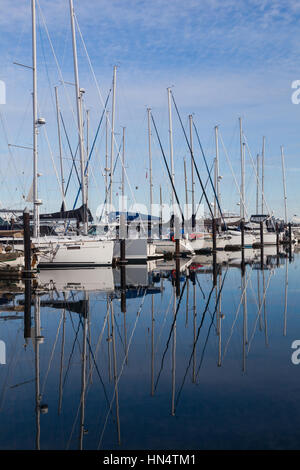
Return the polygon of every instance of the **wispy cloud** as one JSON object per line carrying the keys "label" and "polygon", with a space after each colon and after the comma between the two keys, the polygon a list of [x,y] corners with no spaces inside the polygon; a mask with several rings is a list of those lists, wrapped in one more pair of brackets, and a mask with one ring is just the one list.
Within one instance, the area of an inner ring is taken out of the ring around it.
{"label": "wispy cloud", "polygon": [[[224,129],[224,138],[229,141],[239,113],[244,116],[248,136],[255,154],[260,147],[262,134],[267,134],[270,155],[276,155],[279,144],[288,142],[287,154],[294,155],[287,160],[292,167],[296,167],[296,159],[300,151],[297,136],[299,107],[291,105],[291,81],[300,78],[299,56],[300,52],[299,31],[300,1],[284,0],[186,0],[153,0],[113,1],[93,0],[86,2],[74,1],[76,13],[103,95],[107,92],[111,82],[112,65],[119,64],[118,81],[118,125],[128,125],[128,152],[133,160],[144,154],[143,162],[148,161],[143,140],[137,136],[136,129],[142,129],[145,137],[144,115],[146,106],[151,106],[159,117],[162,132],[167,131],[166,86],[175,85],[174,92],[183,114],[194,112],[201,128],[201,134],[208,143],[212,127],[218,122]],[[14,60],[31,64],[31,19],[30,2],[26,0],[15,2],[0,0],[1,11],[6,13],[0,15],[0,29],[1,33],[0,52],[2,60],[0,76],[8,82],[8,103],[5,109],[14,142],[23,143],[30,141],[31,123],[27,116],[30,111],[31,73],[11,65]],[[65,79],[73,81],[69,9],[68,0],[39,0]],[[56,126],[52,100],[53,86],[59,83],[59,77],[44,30],[38,7],[39,100],[41,109],[47,120],[47,128],[56,153]],[[99,116],[101,107],[82,46],[78,38],[78,46],[81,82],[86,89],[86,105],[93,110],[95,119]],[[69,116],[68,127],[72,129],[72,122],[66,99],[61,96],[64,112]],[[22,166],[26,158],[16,156]],[[73,127],[72,139],[76,141],[76,132]],[[238,147],[232,154],[238,159]],[[72,101],[72,88],[69,92]]]}

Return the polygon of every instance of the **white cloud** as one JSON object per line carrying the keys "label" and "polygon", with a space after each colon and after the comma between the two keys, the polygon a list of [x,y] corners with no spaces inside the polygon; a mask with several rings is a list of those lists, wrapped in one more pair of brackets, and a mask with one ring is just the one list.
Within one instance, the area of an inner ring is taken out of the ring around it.
{"label": "white cloud", "polygon": [[[229,129],[240,113],[246,116],[246,124],[255,149],[263,133],[270,133],[269,145],[283,144],[293,131],[292,139],[288,139],[293,156],[298,154],[297,139],[291,124],[293,118],[296,129],[298,107],[290,107],[290,82],[299,78],[298,59],[300,52],[297,18],[300,12],[300,1],[245,0],[238,2],[234,0],[159,0],[126,2],[122,0],[81,2],[74,0],[77,16],[104,96],[111,82],[112,64],[120,62],[117,93],[118,125],[129,123],[129,133],[141,128],[146,105],[152,107],[166,128],[166,87],[173,84],[177,103],[184,114],[195,112],[203,127],[202,135],[208,132],[217,122]],[[31,122],[24,119],[25,110],[30,102],[31,73],[11,65],[13,60],[31,64],[31,21],[30,2],[26,0],[15,2],[0,0],[1,11],[7,13],[0,16],[2,70],[0,78],[7,81],[8,102],[6,111],[14,137],[20,144],[30,142]],[[73,80],[69,9],[68,0],[40,1],[66,80]],[[42,32],[43,52],[38,30],[39,74],[39,101],[55,146],[55,123],[48,82],[49,76],[51,89],[59,79],[44,32]],[[100,112],[99,102],[79,39],[80,77],[87,91],[86,98],[98,119]],[[128,150],[134,159],[142,147],[135,145],[137,139],[134,134]],[[45,51],[47,70],[42,58]],[[71,118],[67,124],[72,127]],[[76,139],[76,131],[71,136]]]}

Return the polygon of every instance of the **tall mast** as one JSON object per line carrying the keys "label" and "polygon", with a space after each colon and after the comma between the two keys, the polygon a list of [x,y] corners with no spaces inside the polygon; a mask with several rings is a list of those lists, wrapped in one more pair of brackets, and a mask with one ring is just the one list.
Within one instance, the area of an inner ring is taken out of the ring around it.
{"label": "tall mast", "polygon": [[241,166],[241,185],[240,206],[240,215],[241,219],[244,219],[245,215],[244,205],[245,201],[245,166],[244,168],[245,162],[245,156],[243,140],[242,120],[241,116],[239,119],[240,135],[240,146]]}
{"label": "tall mast", "polygon": [[285,224],[287,224],[287,204],[286,187],[285,171],[285,167],[284,156],[283,146],[281,146],[281,152],[282,170],[283,180],[284,198],[285,216]]}
{"label": "tall mast", "polygon": [[106,206],[107,208],[108,190],[108,170],[109,172],[108,163],[108,111],[106,111],[105,128],[105,196]]}
{"label": "tall mast", "polygon": [[36,239],[39,235],[39,212],[38,189],[38,171],[37,167],[38,163],[38,124],[37,101],[37,60],[36,37],[36,0],[31,0],[32,12],[32,59],[33,81],[33,225],[33,234]]}
{"label": "tall mast", "polygon": [[65,211],[65,191],[64,182],[65,184],[64,177],[63,165],[62,156],[62,142],[61,138],[60,117],[60,111],[58,95],[58,87],[55,87],[56,106],[57,120],[57,130],[58,134],[59,150],[60,165],[61,177],[61,188],[63,201],[62,202],[62,207]]}
{"label": "tall mast", "polygon": [[121,183],[122,191],[122,211],[124,211],[124,205],[125,187],[125,129],[127,128],[123,127],[122,144],[122,185]]}
{"label": "tall mast", "polygon": [[86,113],[86,163],[85,167],[86,183],[86,202],[88,208],[89,192],[89,168],[88,164],[89,154],[89,132],[90,116],[90,112],[87,108]]}
{"label": "tall mast", "polygon": [[218,131],[218,126],[215,126],[215,137],[216,153],[214,173],[214,183],[217,200],[215,196],[214,207],[214,218],[220,217],[219,216],[218,204],[219,200],[219,152]]}
{"label": "tall mast", "polygon": [[111,138],[111,148],[110,169],[110,199],[109,197],[110,210],[111,210],[113,195],[113,179],[114,149],[114,136],[115,114],[115,105],[116,83],[116,72],[117,68],[118,67],[114,66],[113,73],[113,88],[112,103],[112,107]]}
{"label": "tall mast", "polygon": [[257,155],[257,184],[256,201],[256,214],[260,213],[259,212],[259,173],[260,161],[260,157],[258,153]]}
{"label": "tall mast", "polygon": [[89,154],[89,124],[90,120],[89,115],[90,115],[90,111],[88,108],[86,111],[86,155],[88,160]]}
{"label": "tall mast", "polygon": [[184,171],[185,189],[185,201],[186,207],[185,216],[187,219],[189,215],[188,212],[188,196],[187,179],[186,161],[185,157],[184,160]]}
{"label": "tall mast", "polygon": [[159,216],[161,229],[160,238],[162,238],[162,228],[163,212],[162,195],[162,188],[160,184],[160,207]]}
{"label": "tall mast", "polygon": [[149,158],[149,188],[150,196],[149,200],[150,204],[150,215],[152,215],[153,196],[153,192],[152,173],[152,156],[151,137],[151,108],[147,108],[148,118],[148,138]]}
{"label": "tall mast", "polygon": [[243,220],[245,217],[245,201],[246,203],[245,196],[245,154],[246,146],[245,142],[243,142],[242,147],[242,188],[243,210]]}
{"label": "tall mast", "polygon": [[77,117],[77,121],[79,138],[80,162],[81,166],[81,182],[82,200],[82,204],[84,209],[83,222],[83,226],[84,234],[87,234],[88,225],[87,222],[87,195],[86,188],[85,165],[85,155],[84,144],[83,129],[82,108],[81,104],[82,100],[81,89],[80,91],[79,82],[78,67],[77,52],[76,35],[75,28],[73,0],[69,0],[70,4],[71,27],[72,31],[73,56],[74,64],[75,91],[76,93]]}
{"label": "tall mast", "polygon": [[189,124],[190,138],[191,158],[191,170],[192,196],[192,229],[196,228],[195,227],[195,191],[194,172],[194,165],[192,156],[194,152],[193,151],[193,116],[189,114]]}
{"label": "tall mast", "polygon": [[[172,121],[171,100],[171,88],[167,88],[168,97],[168,101],[169,121],[169,135],[170,155],[171,175],[173,185],[174,187],[174,166],[173,145],[173,136]],[[174,201],[175,203],[174,196],[174,192],[172,187],[172,213],[174,213]]]}
{"label": "tall mast", "polygon": [[265,148],[265,137],[263,137],[262,152],[262,184],[261,182],[262,190],[262,202],[261,209],[262,215],[264,212],[264,166]]}

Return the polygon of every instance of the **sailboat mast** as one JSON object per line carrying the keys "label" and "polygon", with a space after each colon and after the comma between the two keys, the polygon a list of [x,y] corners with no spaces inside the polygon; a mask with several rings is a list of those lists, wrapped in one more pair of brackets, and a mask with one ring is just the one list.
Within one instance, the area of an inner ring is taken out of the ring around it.
{"label": "sailboat mast", "polygon": [[151,136],[151,108],[147,108],[148,120],[148,138],[149,158],[149,189],[150,199],[149,197],[150,205],[150,215],[152,215],[153,196],[153,192],[152,173],[152,155]]}
{"label": "sailboat mast", "polygon": [[76,37],[74,16],[75,16],[73,4],[73,0],[69,0],[70,4],[71,27],[72,31],[73,56],[74,66],[75,89],[76,95],[77,115],[77,119],[79,139],[80,160],[81,170],[81,180],[82,202],[84,210],[83,222],[83,226],[84,234],[87,234],[88,227],[87,218],[87,195],[86,188],[85,165],[85,155],[83,131],[82,107],[81,104],[82,100],[81,91],[79,85],[78,65],[77,54],[77,50]]}
{"label": "sailboat mast", "polygon": [[88,208],[89,194],[89,169],[88,165],[89,153],[89,137],[90,117],[90,110],[87,109],[86,112],[86,160],[87,164],[85,165],[86,183],[86,202]]}
{"label": "sailboat mast", "polygon": [[285,170],[284,154],[283,147],[282,145],[281,147],[281,154],[282,170],[283,180],[284,198],[285,216],[285,224],[287,224],[287,204],[286,187]]}
{"label": "sailboat mast", "polygon": [[58,134],[59,152],[60,163],[61,179],[61,188],[63,200],[62,202],[62,206],[65,210],[65,191],[64,182],[65,184],[63,167],[62,154],[62,142],[61,138],[60,117],[60,110],[58,94],[58,87],[55,87],[56,108],[57,118],[57,130]]}
{"label": "sailboat mast", "polygon": [[241,116],[239,119],[240,135],[240,146],[241,166],[241,185],[240,206],[240,215],[241,219],[244,219],[245,215],[244,205],[245,201],[245,156],[243,140],[242,120]]}
{"label": "sailboat mast", "polygon": [[122,211],[124,211],[124,205],[125,187],[125,129],[127,128],[123,127],[122,142],[122,182],[121,186],[122,196]]}
{"label": "sailboat mast", "polygon": [[108,163],[108,111],[106,111],[105,128],[105,196],[106,206],[107,208],[108,189],[108,170],[109,172]]}
{"label": "sailboat mast", "polygon": [[218,126],[215,126],[215,139],[216,153],[214,173],[214,182],[215,190],[218,201],[217,201],[215,196],[214,207],[214,218],[220,217],[219,216],[218,204],[219,200],[219,147],[218,130]]}
{"label": "sailboat mast", "polygon": [[163,211],[162,194],[162,188],[160,184],[160,210],[159,214],[160,226],[160,240],[162,237],[162,227],[163,215]]}
{"label": "sailboat mast", "polygon": [[260,161],[260,157],[258,153],[257,155],[257,183],[256,200],[256,214],[258,214],[259,210],[259,173]]}
{"label": "sailboat mast", "polygon": [[185,201],[186,207],[185,216],[188,220],[189,215],[188,210],[188,196],[187,179],[186,161],[185,157],[184,160],[184,171],[185,189]]}
{"label": "sailboat mast", "polygon": [[189,114],[189,126],[190,138],[191,158],[191,171],[192,197],[192,229],[194,230],[196,224],[195,223],[195,192],[194,171],[194,165],[192,155],[194,154],[193,149],[193,116]]}
{"label": "sailboat mast", "polygon": [[115,115],[115,106],[116,84],[116,72],[117,68],[118,67],[114,66],[113,73],[113,87],[112,104],[111,135],[111,148],[110,169],[110,199],[109,197],[110,210],[113,210],[111,209],[113,197],[113,175],[114,153],[114,137]]}
{"label": "sailboat mast", "polygon": [[264,166],[265,148],[265,137],[263,137],[262,152],[262,180],[261,184],[262,186],[262,200],[261,211],[263,215],[264,213]]}
{"label": "sailboat mast", "polygon": [[[174,165],[173,144],[173,131],[172,120],[171,99],[171,88],[167,88],[168,98],[168,102],[169,122],[169,135],[170,155],[171,176],[172,182],[174,188]],[[174,201],[175,203],[174,195],[174,191],[172,188],[172,213],[174,213]]]}
{"label": "sailboat mast", "polygon": [[37,173],[38,157],[38,122],[37,99],[37,58],[36,35],[36,0],[31,0],[32,12],[32,59],[33,81],[33,235],[36,239],[39,235],[39,212],[38,189],[38,177]]}

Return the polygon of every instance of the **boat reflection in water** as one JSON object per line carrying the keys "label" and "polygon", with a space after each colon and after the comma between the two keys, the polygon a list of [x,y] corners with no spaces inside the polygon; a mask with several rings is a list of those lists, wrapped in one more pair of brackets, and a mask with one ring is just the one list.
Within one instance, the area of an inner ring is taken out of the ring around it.
{"label": "boat reflection in water", "polygon": [[[262,430],[248,424],[246,435],[251,448],[259,438],[261,448],[268,448],[268,426],[278,430],[278,443],[282,432],[288,432],[283,423],[269,423],[271,410],[252,404],[251,409],[239,408],[240,393],[245,394],[250,402],[249,387],[256,398],[256,386],[262,394],[261,371],[272,351],[277,358],[281,351],[278,328],[282,337],[288,337],[288,288],[289,266],[300,262],[298,254],[279,252],[269,246],[264,251],[248,249],[243,252],[219,252],[215,255],[198,255],[191,259],[159,260],[142,265],[80,270],[61,270],[42,271],[37,279],[1,284],[0,313],[2,337],[7,346],[7,367],[0,369],[1,448],[30,449],[104,449],[214,448],[245,447],[242,424],[250,412],[255,419],[263,413]],[[270,393],[277,371],[270,367],[264,378],[266,393]],[[234,426],[241,426],[241,436],[236,438],[228,410],[221,410],[220,396],[234,415]],[[272,404],[274,413],[282,398],[279,386]],[[293,378],[286,376],[290,380],[291,394],[295,390]],[[291,330],[297,320],[290,312]],[[210,423],[224,433],[217,436]],[[296,401],[284,404],[293,411]],[[277,434],[273,434],[272,441],[276,447]]]}
{"label": "boat reflection in water", "polygon": [[111,267],[105,267],[101,268],[97,268],[74,270],[75,269],[55,270],[42,270],[39,274],[38,279],[41,287],[45,289],[60,291],[64,292],[77,290],[94,291],[112,292],[114,289],[113,271]]}

